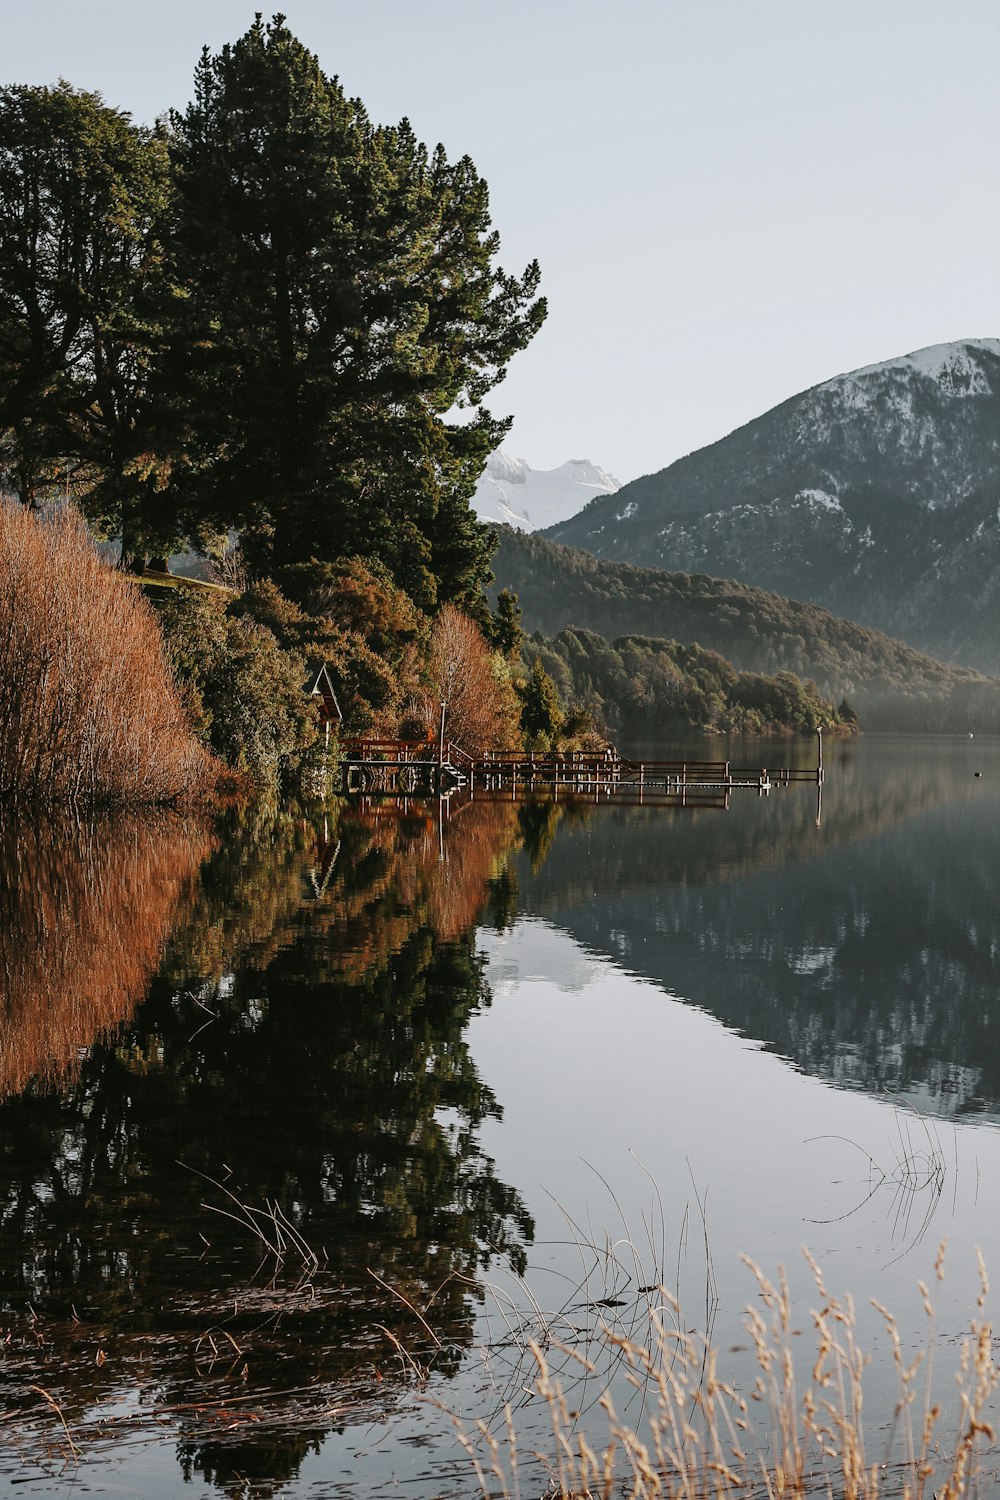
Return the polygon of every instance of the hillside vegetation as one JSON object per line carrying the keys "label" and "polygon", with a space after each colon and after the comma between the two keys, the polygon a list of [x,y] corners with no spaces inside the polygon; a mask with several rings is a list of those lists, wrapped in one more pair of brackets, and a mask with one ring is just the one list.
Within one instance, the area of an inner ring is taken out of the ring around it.
{"label": "hillside vegetation", "polygon": [[1000,340],[987,338],[945,343],[834,378],[793,397],[718,441],[594,501],[572,518],[550,528],[548,537],[605,558],[727,577],[816,603],[889,633],[945,659],[1000,672],[1000,640],[995,629],[1000,586],[1000,446]]}
{"label": "hillside vegetation", "polygon": [[609,641],[593,632],[572,628],[547,641],[527,641],[524,651],[529,660],[539,660],[558,687],[562,699],[587,709],[608,732],[696,729],[706,733],[735,734],[814,733],[818,728],[844,733],[855,733],[858,724],[852,706],[844,700],[839,709],[822,697],[815,684],[786,671],[772,676],[736,670],[721,654],[699,646],[634,635]]}
{"label": "hillside vegetation", "polygon": [[733,581],[599,560],[589,553],[503,528],[494,564],[497,588],[510,588],[518,594],[526,628],[552,637],[571,625],[599,633],[610,639],[638,634],[705,647],[726,657],[738,672],[774,674],[789,671],[814,682],[822,695],[839,703],[846,696],[856,708],[866,729],[941,731],[1000,731],[1000,681],[968,668],[949,666],[872,628],[838,618],[820,606],[796,601]]}

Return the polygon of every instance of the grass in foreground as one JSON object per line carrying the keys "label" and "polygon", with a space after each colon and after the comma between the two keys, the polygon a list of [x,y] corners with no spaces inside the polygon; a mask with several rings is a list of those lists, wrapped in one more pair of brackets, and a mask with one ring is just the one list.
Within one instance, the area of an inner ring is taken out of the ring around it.
{"label": "grass in foreground", "polygon": [[[863,1420],[865,1356],[858,1344],[854,1302],[830,1295],[817,1264],[810,1260],[819,1301],[811,1316],[816,1344],[807,1378],[800,1376],[802,1353],[795,1350],[790,1293],[783,1273],[775,1283],[747,1260],[757,1282],[759,1307],[748,1308],[744,1317],[753,1352],[754,1376],[750,1389],[741,1393],[719,1375],[719,1352],[709,1340],[685,1331],[678,1300],[663,1287],[652,1287],[648,1322],[641,1331],[626,1332],[621,1322],[601,1322],[593,1338],[561,1342],[544,1326],[523,1344],[533,1369],[520,1391],[543,1401],[551,1437],[545,1451],[527,1450],[511,1400],[504,1405],[499,1439],[495,1423],[454,1421],[485,1497],[523,1500],[538,1493],[538,1471],[548,1475],[547,1500],[688,1500],[829,1495],[851,1500],[925,1500],[993,1493],[996,1474],[984,1472],[987,1455],[997,1459],[991,1405],[1000,1378],[986,1312],[987,1279],[981,1259],[977,1306],[961,1345],[955,1380],[958,1398],[945,1405],[934,1393],[934,1309],[928,1287],[920,1284],[929,1325],[925,1348],[907,1363],[899,1327],[888,1310],[873,1302],[886,1324],[899,1387],[890,1435],[878,1432],[879,1459],[873,1459]],[[626,1389],[639,1395],[637,1419],[623,1420],[615,1409],[607,1376],[616,1369],[625,1373]],[[600,1398],[581,1400],[581,1388],[599,1379]],[[943,1245],[935,1263],[939,1280],[943,1275]]]}

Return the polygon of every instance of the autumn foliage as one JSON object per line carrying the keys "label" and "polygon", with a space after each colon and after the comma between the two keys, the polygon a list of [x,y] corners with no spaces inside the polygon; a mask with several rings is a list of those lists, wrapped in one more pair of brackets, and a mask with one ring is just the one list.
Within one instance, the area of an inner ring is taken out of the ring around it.
{"label": "autumn foliage", "polygon": [[90,542],[83,522],[67,508],[45,518],[10,503],[0,505],[0,795],[9,801],[35,804],[68,802],[109,807],[174,802],[203,795],[213,782],[214,763],[192,736],[163,651],[158,627],[136,584],[103,562]]}
{"label": "autumn foliage", "polygon": [[91,827],[74,819],[57,823],[0,821],[0,1079],[0,1100],[22,1092],[31,1079],[52,1084],[71,1078],[83,1051],[125,1023],[144,996],[185,892],[212,846],[205,827],[162,816],[114,819]]}
{"label": "autumn foliage", "polygon": [[491,652],[478,625],[450,603],[439,610],[431,633],[430,668],[433,687],[432,713],[435,721],[444,703],[446,738],[457,742],[470,754],[513,748],[517,742],[519,711],[506,662]]}

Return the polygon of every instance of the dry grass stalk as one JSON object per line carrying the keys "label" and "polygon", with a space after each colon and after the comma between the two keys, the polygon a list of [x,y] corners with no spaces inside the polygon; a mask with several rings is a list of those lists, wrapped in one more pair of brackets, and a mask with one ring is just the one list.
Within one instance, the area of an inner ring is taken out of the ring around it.
{"label": "dry grass stalk", "polygon": [[[549,1449],[532,1453],[531,1478],[537,1482],[537,1465],[550,1477],[545,1500],[697,1500],[762,1497],[768,1500],[803,1500],[819,1493],[848,1500],[930,1500],[956,1500],[972,1492],[985,1445],[997,1442],[988,1408],[1000,1381],[986,1309],[987,1278],[979,1258],[980,1289],[975,1313],[960,1347],[955,1431],[946,1439],[942,1404],[935,1399],[933,1382],[934,1314],[930,1292],[921,1285],[928,1325],[926,1349],[907,1363],[898,1327],[886,1309],[872,1303],[885,1319],[899,1380],[899,1395],[888,1449],[877,1463],[868,1454],[863,1415],[863,1374],[867,1360],[858,1342],[854,1302],[830,1294],[818,1265],[810,1259],[819,1301],[812,1313],[816,1351],[801,1394],[789,1286],[783,1271],[774,1282],[748,1259],[758,1290],[757,1304],[744,1313],[757,1373],[746,1395],[719,1375],[719,1352],[704,1338],[684,1331],[677,1299],[662,1285],[649,1317],[653,1338],[634,1339],[603,1321],[594,1332],[597,1342],[627,1369],[627,1385],[643,1396],[638,1420],[624,1420],[616,1410],[607,1380],[597,1405],[602,1414],[600,1439],[584,1431],[578,1385],[594,1376],[595,1364],[586,1352],[551,1337],[551,1326],[523,1343],[534,1373],[521,1391],[545,1403],[551,1435]],[[505,1402],[499,1441],[492,1422],[454,1423],[486,1496],[519,1500],[529,1476],[519,1455],[515,1418]],[[943,1246],[935,1263],[939,1279],[943,1274]],[[554,1354],[562,1362],[558,1377],[550,1368]]]}
{"label": "dry grass stalk", "polygon": [[62,1409],[56,1399],[49,1391],[38,1385],[32,1384],[27,1388],[42,1397],[55,1413],[63,1430],[72,1460],[76,1463],[80,1457],[80,1451],[71,1434]]}
{"label": "dry grass stalk", "polygon": [[193,738],[163,653],[158,626],[136,583],[106,564],[93,549],[83,521],[66,508],[43,519],[9,502],[0,504],[0,795],[12,802],[95,804],[117,806],[184,801],[206,794],[214,780],[214,763]]}
{"label": "dry grass stalk", "polygon": [[202,1202],[202,1207],[237,1223],[249,1231],[253,1238],[273,1261],[275,1270],[280,1270],[289,1258],[295,1263],[303,1276],[309,1277],[319,1269],[322,1259],[308,1244],[300,1232],[277,1202],[266,1199],[264,1209],[257,1208],[244,1201],[230,1189],[207,1174],[188,1166],[187,1168],[219,1191],[232,1207],[224,1208],[214,1203]]}

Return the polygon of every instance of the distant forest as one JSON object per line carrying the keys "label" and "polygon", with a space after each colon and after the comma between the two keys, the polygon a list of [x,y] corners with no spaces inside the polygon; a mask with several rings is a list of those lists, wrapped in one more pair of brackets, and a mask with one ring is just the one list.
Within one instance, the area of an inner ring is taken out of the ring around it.
{"label": "distant forest", "polygon": [[880,632],[837,617],[819,606],[802,603],[737,582],[600,560],[589,553],[501,527],[498,550],[494,558],[495,588],[511,588],[520,598],[525,628],[551,637],[570,627],[595,631],[609,640],[639,634],[662,641],[693,643],[724,656],[737,672],[757,674],[793,673],[813,682],[821,695],[838,703],[847,698],[867,730],[1000,732],[1000,680],[967,668],[947,665]]}
{"label": "distant forest", "polygon": [[548,641],[539,634],[525,642],[524,653],[528,662],[540,661],[557,686],[563,700],[577,705],[610,733],[695,729],[706,733],[757,735],[792,733],[809,734],[821,728],[850,735],[858,729],[857,713],[846,699],[837,707],[822,697],[815,684],[786,671],[771,676],[737,671],[721,654],[699,646],[633,635],[610,642],[593,632],[569,627]]}

